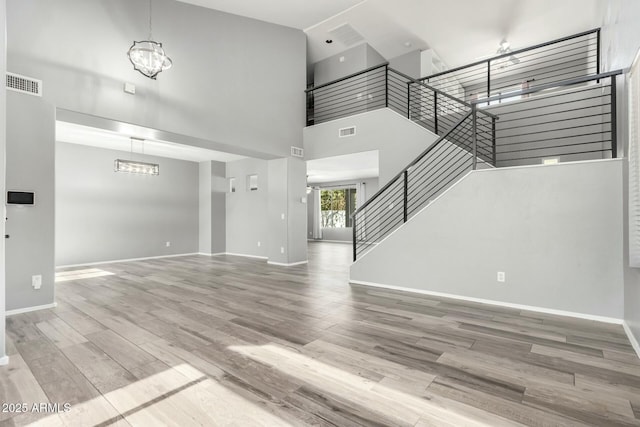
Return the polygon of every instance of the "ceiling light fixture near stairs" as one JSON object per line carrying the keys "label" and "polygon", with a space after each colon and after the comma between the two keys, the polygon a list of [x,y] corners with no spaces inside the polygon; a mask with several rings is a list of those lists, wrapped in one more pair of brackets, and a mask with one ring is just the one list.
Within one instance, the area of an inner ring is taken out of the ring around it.
{"label": "ceiling light fixture near stairs", "polygon": [[510,65],[516,65],[520,63],[520,60],[513,54],[509,55],[512,51],[510,47],[510,43],[505,39],[503,39],[500,44],[498,50],[497,48],[496,54],[504,57],[497,60],[495,62],[499,68],[504,68]]}
{"label": "ceiling light fixture near stairs", "polygon": [[135,70],[152,79],[156,79],[157,74],[172,67],[172,61],[166,54],[160,42],[153,41],[152,32],[152,0],[149,0],[149,35],[148,40],[140,41],[134,41],[127,54]]}

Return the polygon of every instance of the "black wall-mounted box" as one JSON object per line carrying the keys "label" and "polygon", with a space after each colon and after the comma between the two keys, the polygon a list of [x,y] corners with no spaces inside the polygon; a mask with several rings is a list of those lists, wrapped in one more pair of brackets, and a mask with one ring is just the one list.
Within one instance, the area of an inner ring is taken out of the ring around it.
{"label": "black wall-mounted box", "polygon": [[11,191],[7,191],[7,197],[6,201],[7,205],[34,205],[34,192]]}

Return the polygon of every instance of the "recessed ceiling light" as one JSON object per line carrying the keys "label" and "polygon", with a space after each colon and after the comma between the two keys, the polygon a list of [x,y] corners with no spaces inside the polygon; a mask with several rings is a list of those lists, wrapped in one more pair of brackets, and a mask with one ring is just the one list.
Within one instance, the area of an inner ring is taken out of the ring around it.
{"label": "recessed ceiling light", "polygon": [[332,39],[328,39],[325,41],[328,45],[329,44],[333,43],[333,40]]}
{"label": "recessed ceiling light", "polygon": [[404,43],[404,46],[408,48],[412,46],[412,43],[409,41],[408,41]]}

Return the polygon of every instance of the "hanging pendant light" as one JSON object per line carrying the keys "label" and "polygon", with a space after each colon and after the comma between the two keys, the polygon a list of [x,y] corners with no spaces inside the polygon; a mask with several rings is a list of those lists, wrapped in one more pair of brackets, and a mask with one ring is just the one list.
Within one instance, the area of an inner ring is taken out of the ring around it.
{"label": "hanging pendant light", "polygon": [[152,79],[156,79],[157,74],[172,67],[172,61],[166,54],[161,43],[152,40],[152,0],[149,0],[149,35],[148,40],[140,41],[134,41],[127,54],[135,70]]}

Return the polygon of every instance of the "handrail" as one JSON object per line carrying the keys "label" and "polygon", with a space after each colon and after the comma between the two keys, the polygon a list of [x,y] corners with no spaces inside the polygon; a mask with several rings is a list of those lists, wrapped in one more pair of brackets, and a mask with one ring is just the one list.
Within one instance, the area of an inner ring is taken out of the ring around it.
{"label": "handrail", "polygon": [[458,71],[478,65],[519,54],[527,51],[544,47],[554,44],[559,43],[577,38],[594,33],[598,33],[601,29],[597,28],[569,36],[564,37],[543,43],[519,49],[503,54],[495,56],[451,69],[440,72],[422,78],[419,80],[424,80],[433,78],[450,73]]}
{"label": "handrail", "polygon": [[471,111],[464,115],[465,116],[461,119],[444,134],[435,141],[425,150],[419,155],[408,165],[404,168],[395,176],[391,179],[362,205],[355,210],[350,216],[352,218],[359,212],[369,205],[372,202],[401,177],[405,172],[415,165],[444,140],[461,124],[474,112]]}
{"label": "handrail", "polygon": [[[444,96],[454,101],[464,105],[468,107],[468,108],[472,108],[471,102],[469,103],[445,92],[439,89],[433,87],[419,80],[413,78],[401,72],[389,67],[389,70],[407,79],[411,82],[422,86],[434,92]],[[488,112],[482,111],[485,114],[493,118],[498,119],[498,116]]]}
{"label": "handrail", "polygon": [[549,89],[569,86],[596,80],[599,80],[623,74],[623,70],[619,70],[621,69],[595,75],[571,79],[559,82],[554,82],[543,85],[506,94],[496,95],[489,97],[471,101],[472,104],[476,104],[486,103],[507,98],[535,93]]}
{"label": "handrail", "polygon": [[337,79],[320,85],[305,89],[305,94],[327,86],[338,83],[343,81],[357,76],[377,69],[382,67],[386,67],[388,65],[388,61],[384,63],[380,64],[366,69]]}

